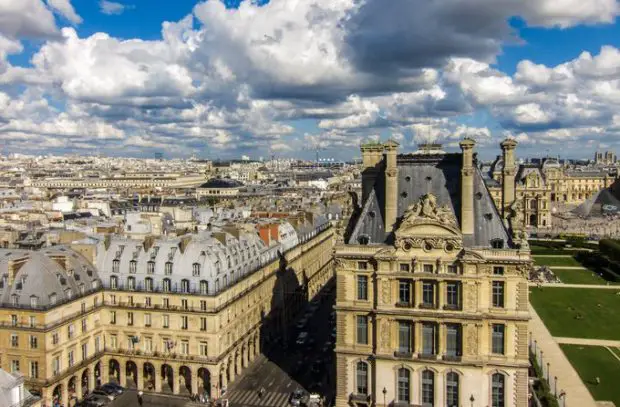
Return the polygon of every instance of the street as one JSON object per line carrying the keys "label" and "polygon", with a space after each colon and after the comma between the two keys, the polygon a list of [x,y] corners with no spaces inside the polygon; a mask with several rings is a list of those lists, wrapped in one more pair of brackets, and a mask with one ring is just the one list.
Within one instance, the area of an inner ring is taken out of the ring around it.
{"label": "street", "polygon": [[[335,323],[331,318],[332,308],[335,301],[335,291],[334,284],[330,282],[316,297],[299,316],[297,320],[303,319],[305,315],[310,315],[305,326],[291,326],[288,344],[282,345],[278,344],[264,351],[265,355],[257,359],[229,388],[226,396],[231,406],[264,406],[283,407],[288,405],[290,394],[297,389],[320,394],[328,401],[333,399],[335,370],[333,355],[333,346],[335,338],[332,334]],[[300,332],[307,332],[307,337],[304,344],[295,344]],[[259,398],[259,391],[262,387],[266,392]],[[312,308],[317,309],[311,313]]]}

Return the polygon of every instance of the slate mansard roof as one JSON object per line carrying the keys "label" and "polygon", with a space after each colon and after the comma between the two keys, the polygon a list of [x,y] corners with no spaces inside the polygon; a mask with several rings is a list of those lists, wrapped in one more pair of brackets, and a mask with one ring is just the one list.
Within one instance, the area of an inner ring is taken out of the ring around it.
{"label": "slate mansard roof", "polygon": [[74,251],[60,247],[55,247],[36,251],[5,249],[0,249],[0,303],[7,306],[26,308],[46,308],[75,298],[96,290],[100,289],[101,283],[96,269],[91,265],[89,261]]}
{"label": "slate mansard roof", "polygon": [[[396,228],[409,206],[418,202],[425,195],[430,193],[436,196],[438,206],[447,205],[453,212],[457,220],[461,224],[461,179],[462,153],[450,154],[406,154],[397,156],[398,176],[398,195]],[[492,241],[501,240],[506,244],[510,243],[509,235],[486,186],[481,171],[476,167],[474,174],[474,235],[463,235],[463,245],[470,247],[492,247]],[[349,244],[358,244],[362,240],[367,240],[369,244],[388,244],[391,236],[385,232],[384,222],[385,194],[385,176],[383,168],[378,175],[374,186],[362,208],[362,212],[349,240]]]}

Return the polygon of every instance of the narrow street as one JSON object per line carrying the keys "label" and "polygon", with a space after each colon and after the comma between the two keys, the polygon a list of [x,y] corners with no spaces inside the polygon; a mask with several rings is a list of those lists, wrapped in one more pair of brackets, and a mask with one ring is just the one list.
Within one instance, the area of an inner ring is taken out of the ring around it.
{"label": "narrow street", "polygon": [[[253,363],[228,389],[227,398],[231,406],[263,406],[283,407],[288,405],[291,393],[299,389],[324,396],[328,402],[333,398],[335,369],[333,355],[333,345],[336,337],[332,335],[335,323],[330,316],[335,299],[335,289],[333,282],[325,287],[298,317],[298,321],[308,315],[306,326],[297,326],[297,322],[291,328],[288,344],[283,345],[275,345]],[[307,332],[307,338],[304,344],[295,344],[300,332]],[[262,387],[266,391],[259,397],[259,391]]]}

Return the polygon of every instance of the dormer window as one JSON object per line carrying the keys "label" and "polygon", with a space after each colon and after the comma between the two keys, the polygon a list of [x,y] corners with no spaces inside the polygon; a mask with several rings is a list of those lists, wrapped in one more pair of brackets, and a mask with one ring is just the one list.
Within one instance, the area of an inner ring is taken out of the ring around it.
{"label": "dormer window", "polygon": [[154,274],[155,270],[155,263],[154,261],[150,261],[148,262],[147,263],[147,274]]}
{"label": "dormer window", "polygon": [[56,293],[53,293],[49,295],[50,304],[53,305],[55,305],[57,301],[57,297]]}
{"label": "dormer window", "polygon": [[195,277],[199,277],[200,275],[200,268],[201,268],[199,263],[194,263],[192,266],[192,275]]}
{"label": "dormer window", "polygon": [[30,304],[32,308],[37,308],[38,306],[38,297],[33,295],[33,296],[30,297]]}
{"label": "dormer window", "polygon": [[129,264],[129,272],[133,274],[135,274],[137,271],[137,262],[135,260],[131,260]]}
{"label": "dormer window", "polygon": [[169,261],[165,263],[165,275],[172,275],[173,263]]}
{"label": "dormer window", "polygon": [[500,249],[504,248],[504,243],[503,239],[493,239],[491,242],[491,244],[492,248],[496,249]]}
{"label": "dormer window", "polygon": [[120,265],[120,261],[118,259],[114,259],[113,261],[112,268],[112,272],[114,273],[118,273],[119,271]]}
{"label": "dormer window", "polygon": [[17,306],[19,303],[19,296],[15,294],[14,293],[11,297],[11,301],[13,306]]}

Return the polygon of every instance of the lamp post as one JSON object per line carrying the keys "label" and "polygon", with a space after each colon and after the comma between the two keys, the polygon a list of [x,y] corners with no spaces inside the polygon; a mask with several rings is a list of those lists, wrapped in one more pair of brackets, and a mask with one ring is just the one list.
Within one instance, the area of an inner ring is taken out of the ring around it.
{"label": "lamp post", "polygon": [[557,376],[554,376],[554,394],[557,398],[558,393],[557,392]]}
{"label": "lamp post", "polygon": [[474,405],[475,398],[474,397],[472,393],[469,399],[470,403],[471,403],[471,407],[475,406]]}
{"label": "lamp post", "polygon": [[387,389],[384,387],[382,391],[384,400],[384,407],[386,406],[386,399]]}

